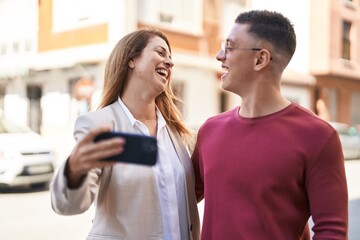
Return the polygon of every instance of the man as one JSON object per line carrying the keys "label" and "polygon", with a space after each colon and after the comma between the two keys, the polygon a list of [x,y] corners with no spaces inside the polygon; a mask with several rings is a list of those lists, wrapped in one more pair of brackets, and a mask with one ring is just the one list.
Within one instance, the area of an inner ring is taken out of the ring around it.
{"label": "man", "polygon": [[315,239],[347,239],[348,217],[348,198],[343,156],[339,139],[336,132],[330,125],[299,105],[289,101],[281,95],[280,82],[284,70],[294,53],[296,45],[296,36],[292,25],[288,19],[279,13],[267,11],[249,11],[239,15],[226,40],[216,57],[225,71],[221,78],[222,88],[240,96],[242,100],[241,106],[207,120],[199,130],[197,142],[192,158],[196,175],[196,190],[198,202],[205,198],[203,226],[201,238],[205,240],[229,239],[260,239],[293,240],[308,236],[307,221],[311,215],[314,222],[313,230]]}

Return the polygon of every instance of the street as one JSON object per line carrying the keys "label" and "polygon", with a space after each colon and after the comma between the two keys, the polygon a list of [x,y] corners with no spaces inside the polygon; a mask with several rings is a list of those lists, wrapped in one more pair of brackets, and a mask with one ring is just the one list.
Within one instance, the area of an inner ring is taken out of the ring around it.
{"label": "street", "polygon": [[[7,240],[26,240],[30,239],[39,240],[70,240],[72,239],[77,240],[85,238],[91,226],[91,221],[95,209],[91,209],[85,213],[77,216],[60,216],[54,213],[51,208],[49,191],[45,190],[35,190],[26,190],[8,191],[0,193],[0,239]],[[360,238],[360,202],[360,160],[353,160],[345,162],[349,193],[349,240],[359,240]],[[203,206],[200,202],[199,207],[201,218]]]}

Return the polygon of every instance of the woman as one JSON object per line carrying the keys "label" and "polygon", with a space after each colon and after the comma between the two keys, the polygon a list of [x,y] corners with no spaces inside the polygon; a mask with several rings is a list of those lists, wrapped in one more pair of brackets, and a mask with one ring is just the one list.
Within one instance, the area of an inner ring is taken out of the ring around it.
{"label": "woman", "polygon": [[[191,134],[182,121],[180,113],[174,103],[175,97],[171,89],[170,79],[173,65],[170,45],[167,39],[161,32],[154,30],[139,30],[125,36],[117,44],[110,55],[106,65],[102,99],[98,110],[79,117],[75,124],[74,137],[78,143],[67,160],[58,171],[51,184],[51,199],[54,212],[65,215],[79,214],[86,211],[95,200],[96,210],[92,228],[86,239],[199,239],[199,220],[194,187],[194,173],[185,142],[191,138]],[[94,138],[99,134],[110,130],[150,135],[157,137],[159,153],[156,165],[152,167],[131,164],[100,161],[99,160],[121,152],[125,141],[119,138],[94,143]]]}

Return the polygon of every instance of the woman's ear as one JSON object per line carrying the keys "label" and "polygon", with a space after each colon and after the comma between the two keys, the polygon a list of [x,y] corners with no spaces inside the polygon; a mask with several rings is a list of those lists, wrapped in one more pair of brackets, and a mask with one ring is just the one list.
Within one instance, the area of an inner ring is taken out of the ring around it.
{"label": "woman's ear", "polygon": [[131,59],[128,64],[129,67],[133,69],[134,67],[135,69],[135,61],[132,59]]}

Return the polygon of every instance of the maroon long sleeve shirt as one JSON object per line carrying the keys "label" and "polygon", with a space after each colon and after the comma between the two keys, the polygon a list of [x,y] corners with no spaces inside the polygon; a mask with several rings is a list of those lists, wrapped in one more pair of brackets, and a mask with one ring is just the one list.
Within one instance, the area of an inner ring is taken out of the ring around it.
{"label": "maroon long sleeve shirt", "polygon": [[198,201],[205,197],[203,225],[201,239],[206,240],[230,239],[261,240],[265,239],[288,240],[301,239],[309,217],[312,216],[314,223],[313,229],[314,235],[313,239],[347,239],[348,219],[348,197],[342,150],[337,132],[327,123],[321,120],[311,112],[294,103],[281,111],[267,116],[255,118],[244,118],[239,116],[237,108],[209,119],[205,123],[199,130],[197,142],[192,158],[195,170],[196,180],[196,190]]}

